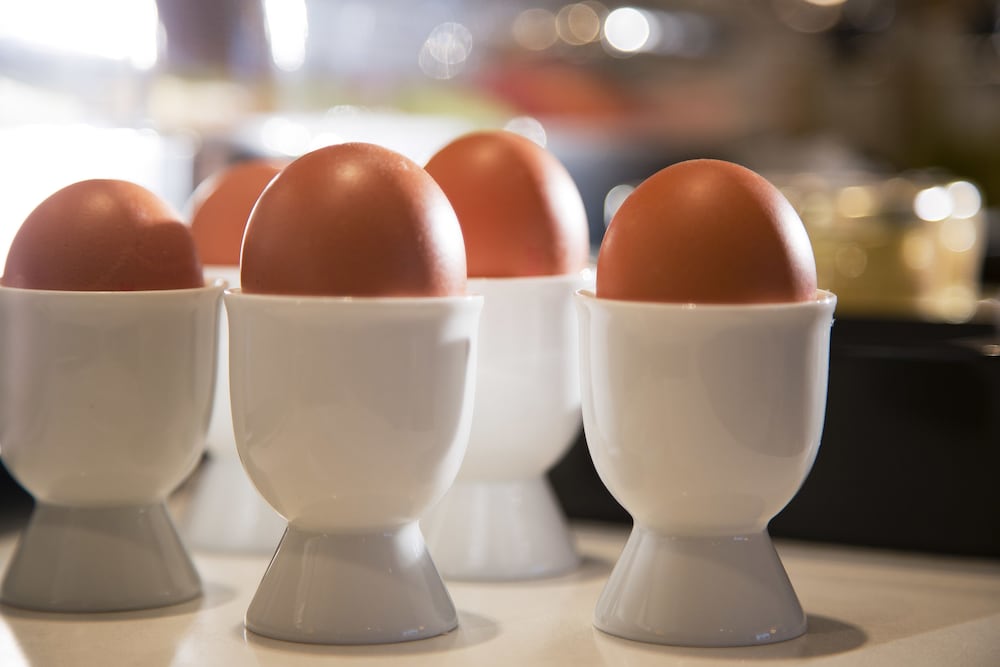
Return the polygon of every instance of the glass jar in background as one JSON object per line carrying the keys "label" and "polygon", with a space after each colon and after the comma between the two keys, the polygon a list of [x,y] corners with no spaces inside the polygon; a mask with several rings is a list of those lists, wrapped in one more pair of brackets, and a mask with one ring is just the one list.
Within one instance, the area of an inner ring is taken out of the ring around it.
{"label": "glass jar in background", "polygon": [[838,294],[838,314],[873,317],[899,317],[951,322],[966,322],[975,314],[981,293],[980,275],[986,244],[986,227],[980,191],[974,183],[927,171],[888,176],[871,173],[848,173],[833,175],[809,174],[770,176],[800,214],[811,238],[816,258],[819,285]]}

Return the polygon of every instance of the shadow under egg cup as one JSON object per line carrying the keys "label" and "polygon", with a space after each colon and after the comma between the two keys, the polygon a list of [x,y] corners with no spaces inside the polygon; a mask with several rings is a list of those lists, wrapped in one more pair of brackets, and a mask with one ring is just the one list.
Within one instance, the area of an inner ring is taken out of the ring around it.
{"label": "shadow under egg cup", "polygon": [[193,469],[201,454],[212,401],[219,302],[223,284],[200,288],[130,292],[79,292],[0,288],[0,440],[3,460],[14,477],[34,496],[37,504],[10,562],[0,592],[3,602],[17,607],[56,612],[98,612],[149,608],[182,602],[201,594],[200,579],[166,512],[165,499]]}
{"label": "shadow under egg cup", "polygon": [[468,290],[484,296],[473,421],[468,450],[455,484],[442,501],[422,522],[435,561],[446,578],[466,580],[519,580],[558,575],[577,567],[579,560],[566,519],[545,476],[569,448],[581,429],[578,337],[579,329],[573,302],[573,292],[593,284],[592,270],[567,275],[518,278],[468,279]]}
{"label": "shadow under egg cup", "polygon": [[422,513],[441,498],[456,477],[467,443],[472,411],[479,317],[483,297],[355,298],[254,295],[231,289],[225,296],[230,328],[231,399],[237,446],[246,471],[263,497],[288,521],[288,527],[246,613],[246,627],[257,634],[290,641],[332,644],[370,644],[415,640],[445,633],[458,626],[455,607],[428,553],[417,522]]}
{"label": "shadow under egg cup", "polygon": [[[273,554],[287,523],[263,499],[250,482],[238,456],[233,429],[230,399],[228,321],[224,309],[220,309],[218,340],[217,369],[213,410],[206,437],[207,456],[192,483],[189,500],[178,522],[181,535],[192,549],[224,553]],[[240,269],[232,266],[205,266],[206,281],[209,276],[225,280],[231,289],[240,285]]]}
{"label": "shadow under egg cup", "polygon": [[821,290],[808,302],[753,305],[688,305],[607,300],[581,290],[577,295],[581,332],[581,366],[583,417],[589,450],[602,481],[634,518],[634,527],[598,601],[593,622],[598,629],[623,638],[653,643],[698,646],[743,646],[788,640],[806,632],[806,618],[767,532],[767,524],[794,496],[810,471],[819,447],[825,413],[831,324],[837,297]]}

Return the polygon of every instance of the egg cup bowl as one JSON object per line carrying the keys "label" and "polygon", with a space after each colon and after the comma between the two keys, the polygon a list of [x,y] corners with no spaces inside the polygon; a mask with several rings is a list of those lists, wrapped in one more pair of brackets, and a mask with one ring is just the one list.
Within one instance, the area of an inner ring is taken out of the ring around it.
{"label": "egg cup bowl", "polygon": [[457,627],[456,610],[427,550],[417,520],[442,497],[456,476],[466,447],[471,420],[479,318],[483,297],[381,298],[304,297],[256,295],[230,289],[225,297],[230,329],[231,400],[237,448],[250,479],[269,504],[288,521],[288,527],[246,613],[246,627],[257,634],[290,641],[331,644],[374,644],[420,639],[445,633]]}
{"label": "egg cup bowl", "polygon": [[[224,311],[220,308],[216,381],[212,413],[206,438],[207,455],[190,485],[189,497],[178,522],[178,528],[186,544],[195,550],[224,553],[271,554],[281,539],[286,523],[263,499],[251,483],[240,462],[233,432],[229,385],[228,320]],[[230,288],[240,285],[240,270],[236,266],[205,265],[205,274],[225,281]]]}
{"label": "egg cup bowl", "polygon": [[581,366],[583,419],[590,453],[603,483],[634,518],[633,530],[597,604],[593,621],[599,630],[628,639],[663,644],[719,647],[763,644],[795,638],[806,631],[806,618],[767,532],[767,524],[794,496],[811,468],[819,446],[825,413],[830,333],[836,296],[820,290],[812,301],[761,305],[687,305],[607,300],[583,290],[577,294],[581,332]]}
{"label": "egg cup bowl", "polygon": [[565,454],[581,429],[577,318],[573,304],[573,292],[593,284],[593,271],[587,270],[575,274],[522,278],[469,279],[468,290],[484,296],[473,421],[468,450],[454,487],[422,522],[431,551],[445,578],[469,580],[517,580],[553,576],[577,567],[579,560],[565,517],[544,474]]}
{"label": "egg cup bowl", "polygon": [[0,287],[0,439],[3,461],[16,480],[35,497],[36,508],[10,561],[0,591],[3,603],[41,611],[92,612],[149,608],[182,602],[200,595],[200,579],[166,512],[165,499],[192,470],[201,455],[212,402],[219,302],[224,285],[216,284],[200,288],[128,292],[71,292]]}

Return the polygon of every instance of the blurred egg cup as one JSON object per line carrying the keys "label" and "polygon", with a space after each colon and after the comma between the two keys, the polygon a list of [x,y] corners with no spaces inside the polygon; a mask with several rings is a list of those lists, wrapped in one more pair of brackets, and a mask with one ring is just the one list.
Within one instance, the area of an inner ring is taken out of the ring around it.
{"label": "blurred egg cup", "polygon": [[544,474],[564,455],[581,429],[577,318],[573,309],[573,291],[593,284],[591,269],[576,274],[525,278],[469,279],[468,290],[484,297],[473,422],[469,446],[455,485],[422,522],[432,554],[445,577],[469,580],[516,580],[558,575],[577,567],[579,560],[568,525]]}

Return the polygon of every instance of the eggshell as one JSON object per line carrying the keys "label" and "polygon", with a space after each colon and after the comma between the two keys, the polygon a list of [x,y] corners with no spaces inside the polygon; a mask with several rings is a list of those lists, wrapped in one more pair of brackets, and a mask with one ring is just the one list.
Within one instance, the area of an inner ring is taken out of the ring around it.
{"label": "eggshell", "polygon": [[268,184],[280,171],[285,164],[270,160],[252,159],[231,165],[214,174],[202,182],[191,197],[191,230],[200,255],[204,264],[238,266],[243,236],[250,213],[260,194]]}
{"label": "eggshell", "polygon": [[120,180],[96,179],[77,182],[58,191],[45,200],[29,214],[14,237],[7,256],[3,284],[10,287],[53,290],[99,291],[158,290],[203,287],[202,266],[189,229],[174,210],[153,193],[137,184]]}
{"label": "eggshell", "polygon": [[459,219],[465,240],[469,276],[487,277],[540,276],[572,273],[586,267],[589,256],[589,229],[581,196],[570,174],[554,155],[529,139],[507,131],[481,131],[462,136],[442,148],[426,165],[427,170],[441,186],[451,202]]}
{"label": "eggshell", "polygon": [[352,143],[320,148],[293,161],[265,188],[251,214],[244,237],[241,260],[241,285],[249,293],[375,297],[460,295],[465,293],[466,269],[461,228],[444,193],[420,166],[396,152],[372,144]]}
{"label": "eggshell", "polygon": [[663,169],[644,181],[623,203],[608,228],[598,256],[596,293],[599,298],[686,303],[766,303],[804,301],[814,298],[817,285],[815,260],[810,242],[802,222],[785,197],[765,179],[747,168],[725,161],[701,159],[678,163]]}

